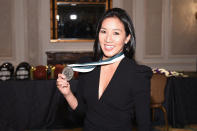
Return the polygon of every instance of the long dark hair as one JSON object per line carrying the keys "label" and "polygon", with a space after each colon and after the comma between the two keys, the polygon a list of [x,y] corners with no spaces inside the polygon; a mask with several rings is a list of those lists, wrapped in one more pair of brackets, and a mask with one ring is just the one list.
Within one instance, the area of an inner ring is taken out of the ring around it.
{"label": "long dark hair", "polygon": [[119,18],[119,19],[123,24],[125,29],[126,35],[126,36],[131,35],[131,37],[128,43],[124,45],[123,51],[124,55],[129,58],[133,58],[135,50],[136,43],[135,32],[133,24],[129,16],[126,12],[125,10],[118,8],[114,8],[110,9],[106,12],[104,14],[99,21],[97,27],[96,32],[96,36],[93,49],[93,58],[95,61],[99,60],[103,56],[103,52],[100,46],[99,41],[99,32],[101,28],[102,22],[107,18],[111,17],[115,17]]}

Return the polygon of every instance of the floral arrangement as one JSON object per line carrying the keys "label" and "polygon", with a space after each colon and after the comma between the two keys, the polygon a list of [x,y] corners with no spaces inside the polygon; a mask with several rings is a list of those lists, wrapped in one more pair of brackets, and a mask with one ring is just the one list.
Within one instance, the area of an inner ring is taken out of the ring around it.
{"label": "floral arrangement", "polygon": [[153,73],[165,74],[166,77],[172,77],[170,76],[181,77],[187,77],[189,76],[182,74],[184,73],[180,73],[175,71],[171,71],[161,68],[154,68],[152,69]]}

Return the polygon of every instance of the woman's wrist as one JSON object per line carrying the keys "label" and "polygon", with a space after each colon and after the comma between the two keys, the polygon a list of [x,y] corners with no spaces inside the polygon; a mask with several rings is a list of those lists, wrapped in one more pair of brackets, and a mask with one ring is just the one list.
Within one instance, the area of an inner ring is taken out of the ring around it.
{"label": "woman's wrist", "polygon": [[75,110],[78,104],[77,100],[73,93],[70,91],[71,92],[66,95],[64,95],[65,98],[72,109]]}
{"label": "woman's wrist", "polygon": [[70,98],[68,97],[73,96],[73,93],[71,91],[65,94],[64,95],[65,98]]}

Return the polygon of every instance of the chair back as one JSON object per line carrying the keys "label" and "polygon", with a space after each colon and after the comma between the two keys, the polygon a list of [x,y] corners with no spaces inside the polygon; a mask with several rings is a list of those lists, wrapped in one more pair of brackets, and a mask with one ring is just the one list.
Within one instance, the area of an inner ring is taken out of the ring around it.
{"label": "chair back", "polygon": [[164,102],[165,98],[165,90],[167,78],[164,74],[160,74],[154,73],[151,79],[151,104],[162,104]]}

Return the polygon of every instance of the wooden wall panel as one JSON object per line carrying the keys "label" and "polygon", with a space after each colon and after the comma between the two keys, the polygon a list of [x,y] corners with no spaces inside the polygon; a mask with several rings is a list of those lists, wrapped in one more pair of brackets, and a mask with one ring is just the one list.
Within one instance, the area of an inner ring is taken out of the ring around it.
{"label": "wooden wall panel", "polygon": [[0,58],[5,57],[12,57],[13,53],[12,52],[13,45],[12,47],[12,23],[11,25],[12,19],[12,5],[11,0],[1,0],[0,3],[0,48],[1,46],[0,51]]}
{"label": "wooden wall panel", "polygon": [[39,40],[39,25],[38,27],[39,23],[38,24],[39,20],[38,18],[39,14],[38,10],[39,6],[39,0],[28,0],[26,4],[27,8],[26,7],[27,13],[27,43],[25,44],[28,44],[28,58],[30,63],[35,64],[39,64],[38,60],[39,56],[39,50],[40,52],[39,47],[40,49]]}
{"label": "wooden wall panel", "polygon": [[171,44],[170,48],[171,52],[170,51],[171,55],[197,55],[197,19],[195,18],[195,14],[197,11],[197,3],[193,0],[172,0],[171,3],[172,8],[171,9],[172,21],[171,25],[172,29],[171,34]]}
{"label": "wooden wall panel", "polygon": [[162,0],[149,0],[145,2],[145,36],[145,56],[156,55],[161,55],[162,45]]}

